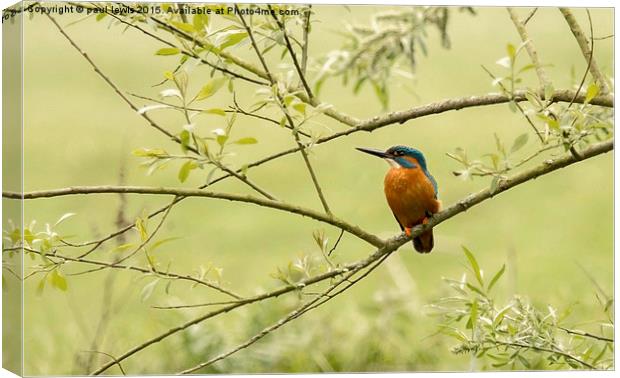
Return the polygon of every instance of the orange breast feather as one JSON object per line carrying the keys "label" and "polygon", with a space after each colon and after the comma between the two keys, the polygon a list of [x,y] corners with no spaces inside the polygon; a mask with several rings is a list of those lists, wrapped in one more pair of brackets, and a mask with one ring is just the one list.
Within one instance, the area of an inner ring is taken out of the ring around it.
{"label": "orange breast feather", "polygon": [[385,177],[384,184],[385,193],[388,204],[402,227],[410,228],[423,222],[427,213],[435,213],[439,211],[440,206],[440,202],[435,199],[435,193],[433,185],[419,166],[411,169],[396,167],[391,168]]}

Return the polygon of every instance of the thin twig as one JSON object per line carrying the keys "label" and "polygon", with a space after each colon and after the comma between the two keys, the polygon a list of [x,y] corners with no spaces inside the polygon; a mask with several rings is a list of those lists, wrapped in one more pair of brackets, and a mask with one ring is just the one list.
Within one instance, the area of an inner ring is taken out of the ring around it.
{"label": "thin twig", "polygon": [[[104,12],[125,25],[135,29],[148,36],[170,47],[178,49],[180,53],[187,56],[198,60],[212,68],[223,73],[250,83],[260,85],[266,85],[266,83],[235,72],[210,62],[193,51],[178,46],[137,25],[131,22],[125,20],[116,14],[93,3],[94,8]],[[126,6],[126,3],[121,5]]]}
{"label": "thin twig", "polygon": [[505,342],[497,340],[493,342],[500,345],[516,347],[526,349],[532,349],[537,351],[551,353],[560,355],[566,358],[574,361],[592,370],[596,370],[596,367],[570,354],[563,351],[556,349],[552,349],[533,345],[510,342]]}
{"label": "thin twig", "polygon": [[[346,290],[364,278],[384,261],[390,254],[386,254],[372,266],[362,275],[352,282],[348,279],[358,272],[361,268],[350,272],[333,284],[328,287],[325,291],[315,298],[311,300],[270,326],[267,327],[244,342],[234,347],[228,351],[210,359],[206,362],[200,363],[188,369],[182,371],[176,374],[189,374],[226,358],[250,346],[269,334],[288,323],[298,318],[307,312],[318,307]],[[334,294],[329,294],[346,281],[349,284],[344,288]]]}
{"label": "thin twig", "polygon": [[[63,255],[56,253],[53,255],[47,255],[48,258],[60,259],[57,263],[63,263],[62,261],[68,261],[99,266],[103,266],[115,269],[136,271],[145,274],[154,274],[166,278],[177,279],[187,281],[207,287],[218,291],[234,298],[237,300],[244,299],[241,295],[212,283],[187,275],[178,274],[173,272],[157,270],[158,269],[148,269],[135,266],[118,264],[111,265],[107,262]],[[43,255],[41,252],[33,249],[23,248],[27,252]]]}
{"label": "thin twig", "polygon": [[608,342],[612,342],[613,344],[614,340],[613,339],[602,336],[592,334],[581,330],[577,330],[565,328],[560,326],[557,327],[570,334],[578,335],[580,336],[592,338],[598,340]]}
{"label": "thin twig", "polygon": [[[396,123],[404,123],[411,120],[441,113],[473,107],[486,106],[506,103],[512,101],[518,102],[527,101],[525,89],[513,92],[513,97],[503,94],[494,93],[478,96],[471,96],[447,99],[415,107],[408,110],[393,112],[384,116],[376,117],[354,124],[355,126],[339,132],[320,138],[313,143],[316,145],[323,144],[336,139],[360,132],[371,132]],[[555,90],[551,102],[570,102],[574,97],[576,103],[583,103],[585,99],[585,94],[569,90]],[[114,231],[103,238],[72,245],[76,247],[94,246],[93,249],[97,249],[102,244],[132,229],[133,225],[128,225],[124,228]],[[299,152],[300,146],[284,150],[248,164],[246,168],[254,168],[288,155]],[[590,101],[590,104],[604,107],[613,108],[614,104],[614,99],[612,95],[599,95]],[[156,210],[148,215],[149,219],[165,211],[167,207],[182,201],[185,197],[178,197],[170,204]],[[209,184],[198,187],[198,189],[204,189],[231,176],[226,174],[212,180]],[[238,173],[243,171],[239,168]]]}
{"label": "thin twig", "polygon": [[[179,326],[174,327],[132,348],[117,358],[121,362],[142,350],[166,338],[191,326],[218,315],[248,304],[279,296],[286,293],[342,274],[358,267],[366,267],[410,241],[412,237],[417,237],[422,233],[486,200],[512,188],[534,179],[578,162],[571,154],[563,157],[547,161],[542,164],[500,181],[492,193],[489,187],[469,196],[430,218],[428,223],[414,227],[409,237],[402,233],[384,242],[374,253],[362,260],[305,280],[296,285],[291,285],[223,307],[191,320]],[[604,142],[593,145],[582,151],[585,160],[613,150],[613,140]],[[70,188],[57,191],[42,191],[37,194],[29,193],[24,193],[24,197],[33,198],[47,197],[55,195],[72,194]],[[153,187],[146,190],[128,190],[128,188],[117,188],[109,187],[103,192],[129,192],[154,193]],[[106,363],[92,373],[93,375],[101,374],[115,363]],[[97,190],[73,190],[73,192],[90,193],[101,192],[99,187]],[[20,193],[3,192],[3,197],[8,198],[15,196],[20,196]],[[182,195],[188,195],[185,191]]]}
{"label": "thin twig", "polygon": [[302,73],[305,75],[307,72],[308,50],[309,44],[309,36],[311,24],[310,25],[310,20],[312,12],[312,5],[308,3],[306,12],[303,19],[303,23],[302,46],[302,56],[301,63]]}
{"label": "thin twig", "polygon": [[533,9],[524,20],[523,23],[524,27],[529,22],[536,13],[538,9],[538,7],[537,7]]}
{"label": "thin twig", "polygon": [[267,4],[268,9],[271,11],[272,16],[276,22],[283,35],[285,43],[299,77],[306,92],[306,93],[310,99],[313,99],[313,94],[304,74],[304,70],[300,64],[294,51],[291,43],[285,26],[283,22],[276,17],[276,12],[272,9],[271,5]]}
{"label": "thin twig", "polygon": [[[116,260],[115,262],[111,263],[106,266],[103,266],[93,269],[76,273],[72,273],[69,275],[81,275],[105,269],[121,263],[127,260],[132,257],[144,248],[155,236],[162,227],[168,216],[173,206],[168,206],[167,210],[163,214],[157,225],[151,234],[146,237],[137,248],[125,256]],[[86,257],[87,254],[83,254],[78,257],[81,258]]]}
{"label": "thin twig", "polygon": [[[293,131],[293,135],[297,144],[316,191],[325,211],[328,215],[332,214],[321,187],[315,172],[309,159],[306,148],[300,139],[294,121],[288,111],[280,93],[278,91],[277,96],[278,104],[282,110],[290,126]],[[234,8],[237,10],[238,16],[246,31],[249,37],[254,50],[272,86],[276,86],[276,82],[268,67],[254,36],[253,32],[246,22],[236,3]],[[289,50],[294,60],[297,61],[292,50]],[[308,92],[310,100],[312,99],[311,92]]]}
{"label": "thin twig", "polygon": [[[128,104],[131,109],[138,113],[139,113],[139,109],[133,104],[108,76],[104,74],[90,58],[68,35],[53,17],[49,13],[44,13],[56,27],[63,36],[88,63],[94,70],[116,93],[120,97]],[[141,114],[144,119],[148,122],[150,126],[156,129],[178,143],[181,143],[180,139],[155,123],[147,114]]]}
{"label": "thin twig", "polygon": [[[542,144],[545,144],[545,141],[541,133],[530,118],[526,113],[524,109],[520,105],[518,102],[514,101],[514,104],[520,112],[526,119],[529,124],[532,128]],[[497,81],[497,79],[483,64],[482,66],[483,70],[495,81],[497,82],[504,92],[509,93],[509,92],[501,82],[502,81]]]}
{"label": "thin twig", "polygon": [[112,355],[111,354],[96,350],[87,350],[82,352],[86,353],[101,354],[106,356],[110,358],[114,363],[114,364],[118,366],[122,374],[122,375],[126,376],[127,375],[125,371],[119,361]]}
{"label": "thin twig", "polygon": [[205,307],[225,305],[235,304],[239,302],[239,300],[235,300],[237,301],[229,301],[211,302],[195,304],[177,305],[169,306],[165,306],[157,305],[151,306],[151,308],[158,309],[162,309],[166,310],[173,309],[196,308],[201,307]]}
{"label": "thin twig", "polygon": [[[91,66],[107,84],[111,86],[116,93],[129,105],[131,109],[135,111],[152,126],[169,137],[178,144],[183,144],[178,137],[170,133],[155,122],[144,112],[140,112],[136,105],[109,79],[88,56],[66,33],[51,15],[46,14],[59,31],[70,43],[87,61]],[[242,175],[221,164],[216,164],[219,168],[225,171],[230,175],[236,178],[267,198],[272,199],[276,198],[270,194],[252,181],[244,175]],[[200,155],[199,151],[195,148],[191,146],[187,146],[188,150]]]}
{"label": "thin twig", "polygon": [[341,231],[338,238],[337,239],[334,245],[330,250],[327,255],[327,256],[331,256],[331,255],[336,249],[339,244],[340,241],[344,233],[344,230],[341,230]]}
{"label": "thin twig", "polygon": [[590,47],[588,41],[571,11],[567,8],[560,7],[559,9],[566,21],[578,44],[586,61],[591,59],[590,68],[590,72],[601,89],[601,93],[605,94],[609,93],[609,88],[607,84],[607,81],[603,73],[601,72],[595,59],[591,58],[592,47]]}
{"label": "thin twig", "polygon": [[593,26],[589,10],[586,8],[587,13],[589,21],[590,31],[590,35],[591,47],[587,63],[587,65],[578,88],[575,92],[575,96],[573,98],[570,102],[566,109],[567,110],[572,106],[575,100],[580,93],[584,85],[589,71],[593,62],[594,48]]}
{"label": "thin twig", "polygon": [[[281,124],[277,120],[251,112],[246,111],[242,108],[235,101],[235,106],[230,108],[232,110],[222,110],[226,113],[235,113],[258,119],[272,123],[279,126]],[[130,96],[160,104],[165,105],[178,110],[183,110],[182,106],[173,104],[165,101],[142,95],[133,93],[128,93]],[[201,113],[207,109],[202,109],[187,107],[186,109],[189,111]],[[299,131],[300,134],[306,137],[310,138],[312,136],[302,131]],[[290,129],[290,125],[286,124],[284,126]]]}

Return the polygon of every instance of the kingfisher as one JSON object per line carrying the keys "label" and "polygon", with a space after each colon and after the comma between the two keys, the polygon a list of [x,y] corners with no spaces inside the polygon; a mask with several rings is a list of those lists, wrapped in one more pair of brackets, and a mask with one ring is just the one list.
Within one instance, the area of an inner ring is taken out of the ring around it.
{"label": "kingfisher", "polygon": [[[428,170],[426,160],[422,152],[414,148],[400,145],[392,147],[385,151],[366,148],[357,148],[357,150],[385,159],[389,163],[390,167],[384,179],[384,190],[387,201],[402,231],[404,230],[407,236],[411,236],[411,229],[418,225],[427,223],[430,217],[441,210],[441,203],[438,199],[438,190],[437,183]],[[432,228],[413,239],[413,243],[415,250],[421,253],[430,253],[434,244]]]}

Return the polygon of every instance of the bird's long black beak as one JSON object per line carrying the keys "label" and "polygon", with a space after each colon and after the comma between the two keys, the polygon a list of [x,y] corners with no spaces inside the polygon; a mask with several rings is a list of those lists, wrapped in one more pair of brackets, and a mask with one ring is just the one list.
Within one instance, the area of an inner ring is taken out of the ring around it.
{"label": "bird's long black beak", "polygon": [[393,157],[389,154],[383,151],[374,149],[364,148],[355,148],[358,150],[362,152],[364,152],[368,154],[382,158],[383,158],[389,159]]}

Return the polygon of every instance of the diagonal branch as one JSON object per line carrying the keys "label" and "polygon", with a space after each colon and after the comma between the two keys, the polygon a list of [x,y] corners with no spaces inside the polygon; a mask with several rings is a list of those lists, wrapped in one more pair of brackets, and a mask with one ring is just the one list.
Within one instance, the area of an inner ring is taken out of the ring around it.
{"label": "diagonal branch", "polygon": [[303,20],[302,48],[301,69],[303,74],[305,75],[307,71],[308,52],[309,42],[309,36],[311,25],[310,20],[312,13],[312,5],[308,3],[307,8]]}
{"label": "diagonal branch", "polygon": [[[144,112],[140,112],[137,106],[113,83],[109,77],[105,75],[89,57],[66,33],[53,17],[48,14],[46,14],[59,31],[70,43],[85,59],[102,79],[128,104],[130,108],[136,112],[153,127],[163,133],[178,144],[182,144],[181,140],[176,136],[172,134],[159,125],[150,117]],[[268,199],[274,199],[276,198],[253,182],[246,176],[234,171],[220,163],[214,162],[216,166],[247,185]],[[200,155],[199,151],[195,148],[191,146],[187,146],[187,149],[199,155]]]}
{"label": "diagonal branch", "polygon": [[[84,258],[68,256],[56,253],[44,255],[42,252],[32,249],[23,247],[23,250],[31,253],[35,253],[53,259],[59,259],[58,263],[64,263],[64,261],[68,261],[102,267],[107,267],[122,270],[129,270],[139,272],[145,274],[154,274],[158,276],[186,281],[205,286],[232,297],[238,300],[243,298],[240,295],[230,290],[223,288],[220,286],[201,279],[190,276],[167,271],[163,271],[156,269],[148,269],[130,265],[115,264],[111,265],[106,262]],[[22,248],[13,249],[3,249],[3,252],[9,250],[21,250]]]}
{"label": "diagonal branch", "polygon": [[116,14],[94,4],[94,6],[117,20],[123,24],[135,29],[148,36],[170,47],[178,49],[181,54],[198,60],[209,67],[238,79],[246,81],[253,84],[262,85],[266,85],[266,83],[235,72],[219,65],[213,63],[202,57],[193,51],[179,46],[133,23],[125,20]]}
{"label": "diagonal branch", "polygon": [[[280,328],[290,322],[298,318],[307,312],[320,306],[342,293],[358,282],[362,280],[382,263],[390,254],[386,254],[378,260],[365,272],[353,281],[348,280],[354,275],[359,272],[362,268],[352,270],[331,285],[314,299],[309,301],[279,320],[275,323],[267,327],[244,342],[221,354],[195,366],[177,373],[180,374],[189,374],[226,358],[250,346],[269,334]],[[347,286],[333,294],[329,294],[336,289],[345,282]]]}
{"label": "diagonal branch", "polygon": [[507,9],[511,19],[514,24],[516,29],[520,36],[522,41],[525,45],[526,50],[531,60],[535,67],[537,75],[538,75],[541,87],[545,88],[552,84],[548,77],[539,60],[538,55],[533,43],[529,37],[524,23],[520,21],[514,9],[509,6]]}
{"label": "diagonal branch", "polygon": [[570,9],[560,7],[559,9],[566,21],[578,44],[586,61],[590,61],[590,71],[593,77],[601,89],[601,93],[605,94],[609,93],[609,89],[605,75],[601,72],[595,59],[590,57],[593,55],[593,46],[591,47],[586,37]]}
{"label": "diagonal branch", "polygon": [[[321,144],[359,132],[370,132],[397,123],[403,123],[410,120],[443,113],[445,112],[473,107],[485,106],[506,103],[510,101],[520,102],[527,101],[525,90],[514,91],[512,98],[505,94],[492,93],[484,95],[463,97],[447,99],[415,107],[408,110],[390,113],[384,116],[373,118],[355,123],[356,126],[318,139],[314,144]],[[568,90],[556,90],[553,95],[551,101],[556,102],[568,102],[585,103],[585,93]],[[134,225],[128,225],[100,239],[82,243],[74,246],[81,247],[93,245],[93,249],[98,248],[101,244],[118,236],[130,230]],[[247,165],[248,169],[256,167],[296,152],[301,149],[297,146],[263,158]],[[614,107],[614,95],[600,95],[588,102],[593,105],[608,107]],[[167,207],[182,201],[185,197],[178,197],[170,204],[156,210],[148,215],[149,219],[165,211]],[[229,173],[212,180],[208,185],[201,185],[200,190],[231,177]],[[235,172],[242,173],[241,168]]]}
{"label": "diagonal branch", "polygon": [[271,11],[271,14],[278,26],[283,35],[286,47],[292,60],[296,70],[304,88],[310,100],[314,98],[312,91],[309,86],[304,73],[304,70],[300,64],[294,51],[287,32],[286,28],[284,24],[277,16],[271,5],[267,4],[268,9]]}
{"label": "diagonal branch", "polygon": [[348,223],[332,215],[326,215],[316,211],[298,206],[278,201],[243,195],[213,192],[199,189],[164,187],[126,186],[76,186],[61,189],[37,191],[23,193],[13,192],[3,191],[3,198],[14,199],[28,199],[49,198],[63,196],[83,194],[124,193],[162,195],[173,195],[177,197],[202,197],[254,204],[260,206],[279,210],[308,217],[334,226],[344,230],[376,247],[382,246],[384,242],[378,237],[363,230],[357,226]]}
{"label": "diagonal branch", "polygon": [[[293,131],[293,135],[297,144],[316,191],[324,209],[327,214],[331,215],[331,211],[324,195],[318,179],[309,159],[306,148],[301,141],[299,136],[298,129],[295,125],[294,121],[289,113],[281,94],[280,95],[279,90],[276,94],[278,103],[288,122],[290,127]],[[277,90],[277,83],[270,71],[262,53],[255,39],[252,31],[239,9],[237,4],[235,4],[235,9],[237,10],[238,16],[246,31],[251,41],[253,48],[261,63],[272,86]],[[290,52],[294,61],[297,61],[291,47]],[[303,74],[299,71],[300,76],[303,77]],[[311,92],[308,93],[312,100]],[[286,32],[284,31],[285,37],[289,40],[286,36]],[[299,67],[297,63],[295,67]],[[290,41],[288,45],[290,47]]]}
{"label": "diagonal branch", "polygon": [[[163,340],[168,337],[215,316],[231,311],[242,306],[278,296],[340,275],[355,269],[360,269],[369,266],[383,257],[393,252],[413,238],[455,216],[501,193],[524,183],[581,161],[586,160],[613,150],[613,139],[590,146],[582,151],[582,160],[578,160],[573,155],[568,155],[552,160],[548,160],[536,167],[529,169],[499,182],[493,191],[487,188],[462,200],[430,218],[427,224],[416,226],[409,237],[402,233],[383,242],[379,248],[365,259],[335,269],[329,272],[303,280],[298,285],[288,285],[270,292],[246,299],[204,314],[181,325],[170,329],[132,348],[117,358],[119,363],[148,347]],[[24,193],[24,198],[30,199],[60,195],[77,194],[71,192],[92,193],[98,193],[102,190],[77,190],[70,188],[60,190]],[[130,192],[127,187],[106,187],[104,192]],[[103,365],[91,374],[97,375],[102,373],[112,366],[115,362],[110,362]],[[21,193],[3,192],[3,198],[21,198]],[[135,193],[155,193],[162,190],[155,188],[146,188]],[[195,191],[196,196],[212,197],[209,192]],[[251,200],[244,196],[245,202],[263,202],[268,200],[258,199]],[[185,189],[182,195],[190,194]],[[275,202],[274,207],[283,205]],[[318,217],[325,217],[321,214],[314,214]]]}
{"label": "diagonal branch", "polygon": [[[303,101],[315,107],[322,106],[324,109],[323,113],[327,116],[341,123],[352,127],[376,125],[384,126],[393,123],[402,123],[409,119],[405,118],[397,118],[393,119],[387,115],[362,120],[337,110],[331,104],[325,104],[309,98],[303,93],[295,94]],[[213,50],[213,46],[205,42],[195,38],[191,35],[161,20],[149,15],[144,15],[162,28],[171,32],[178,37],[197,44],[202,47],[214,53],[223,59],[231,62],[241,68],[256,75],[261,78],[267,79],[267,74],[257,67],[225,52]],[[593,99],[589,104],[609,107],[613,107],[613,96],[605,95],[601,95]],[[570,102],[575,92],[568,90],[555,91],[552,101]],[[515,91],[515,101],[525,101],[525,91]],[[510,101],[510,99],[504,99],[503,101],[487,103],[483,103],[471,106],[487,105]],[[579,95],[575,102],[583,103],[586,95]],[[407,109],[396,113],[408,113]],[[149,35],[154,38],[160,38],[155,36]],[[458,110],[458,108],[448,110]],[[569,97],[568,93],[572,93]]]}

